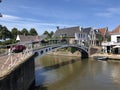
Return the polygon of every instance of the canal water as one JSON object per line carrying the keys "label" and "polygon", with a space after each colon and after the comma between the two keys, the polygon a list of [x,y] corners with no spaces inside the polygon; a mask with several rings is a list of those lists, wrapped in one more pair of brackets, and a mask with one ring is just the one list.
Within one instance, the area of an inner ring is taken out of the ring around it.
{"label": "canal water", "polygon": [[36,80],[35,81],[36,85],[36,89],[34,90],[120,90],[120,61],[98,61],[90,59],[85,59],[81,60],[80,57],[76,57],[58,56],[53,56],[47,55],[35,61],[35,63],[36,68],[35,72],[35,76]]}

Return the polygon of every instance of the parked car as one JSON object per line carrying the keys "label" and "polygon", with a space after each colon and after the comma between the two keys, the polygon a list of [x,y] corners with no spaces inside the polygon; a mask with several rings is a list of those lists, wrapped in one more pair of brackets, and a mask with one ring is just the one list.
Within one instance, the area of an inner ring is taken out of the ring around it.
{"label": "parked car", "polygon": [[17,46],[12,46],[10,49],[11,53],[12,52],[18,53],[16,52],[21,52],[27,48],[23,45],[15,45]]}

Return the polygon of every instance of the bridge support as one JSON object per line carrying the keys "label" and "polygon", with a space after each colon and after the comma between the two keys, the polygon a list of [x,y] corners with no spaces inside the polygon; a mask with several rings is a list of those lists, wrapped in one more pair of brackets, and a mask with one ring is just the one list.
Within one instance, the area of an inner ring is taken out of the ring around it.
{"label": "bridge support", "polygon": [[35,71],[34,67],[35,69],[34,64],[34,56],[31,56],[31,57],[22,62],[19,66],[15,68],[12,72],[8,73],[9,74],[1,78],[0,79],[0,90],[28,90],[28,89],[34,82],[35,78],[34,73],[35,75]]}
{"label": "bridge support", "polygon": [[81,58],[84,59],[89,57],[88,53],[84,52],[86,51],[81,50],[80,53],[81,51]]}

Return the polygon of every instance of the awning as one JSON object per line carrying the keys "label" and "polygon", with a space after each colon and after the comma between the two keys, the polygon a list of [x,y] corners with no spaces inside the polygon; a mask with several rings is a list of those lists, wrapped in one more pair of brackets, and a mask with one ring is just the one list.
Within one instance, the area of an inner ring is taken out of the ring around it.
{"label": "awning", "polygon": [[118,46],[114,46],[113,48],[120,48],[120,46],[116,45]]}

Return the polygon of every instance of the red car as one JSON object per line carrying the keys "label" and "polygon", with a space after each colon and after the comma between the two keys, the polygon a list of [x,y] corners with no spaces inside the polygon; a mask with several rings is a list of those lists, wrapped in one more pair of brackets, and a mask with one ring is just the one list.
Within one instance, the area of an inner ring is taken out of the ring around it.
{"label": "red car", "polygon": [[23,45],[15,45],[17,46],[13,46],[10,48],[11,52],[21,52],[27,48]]}

